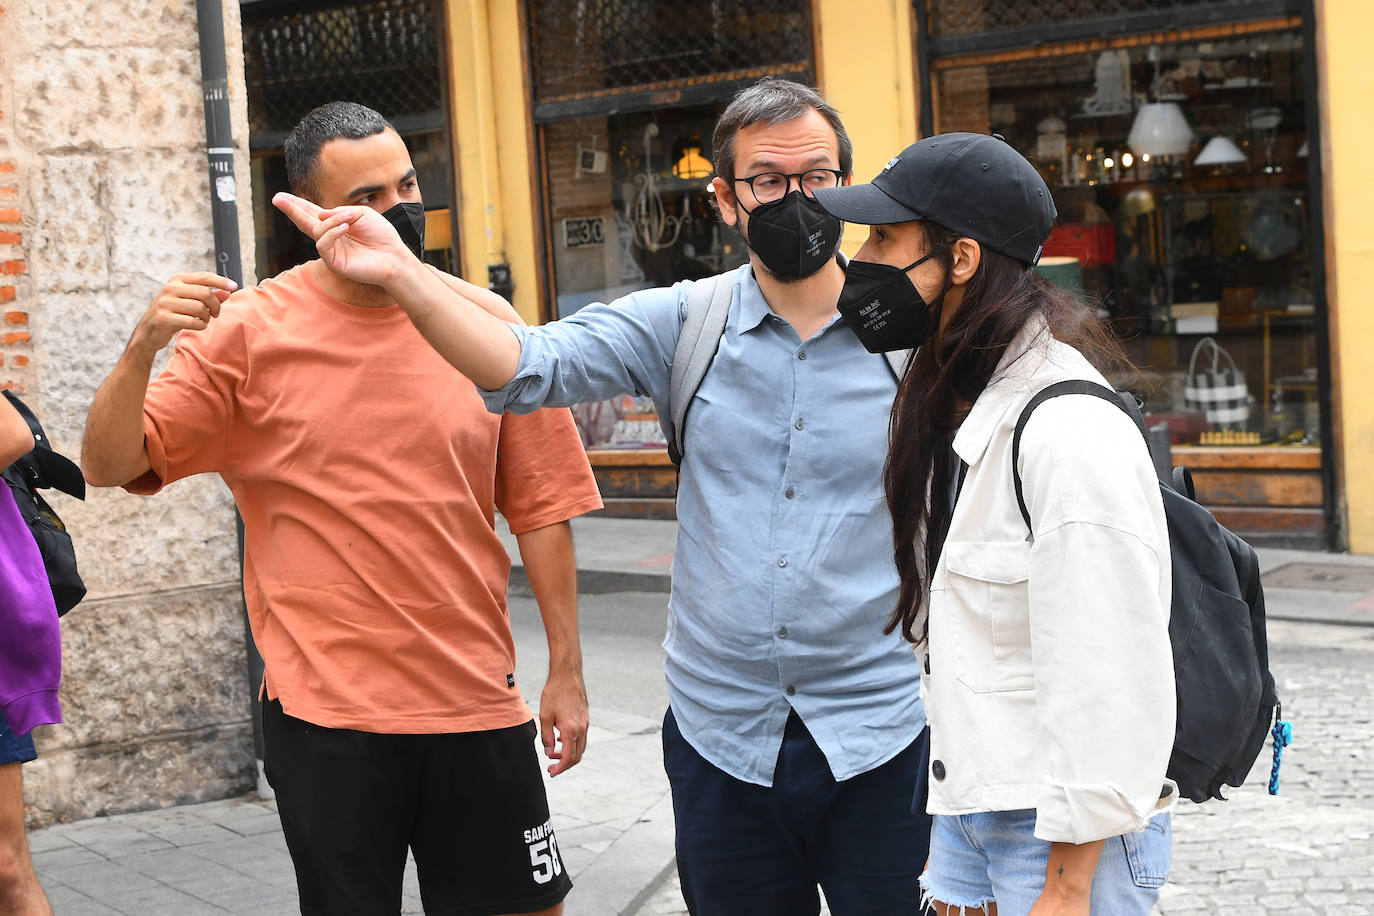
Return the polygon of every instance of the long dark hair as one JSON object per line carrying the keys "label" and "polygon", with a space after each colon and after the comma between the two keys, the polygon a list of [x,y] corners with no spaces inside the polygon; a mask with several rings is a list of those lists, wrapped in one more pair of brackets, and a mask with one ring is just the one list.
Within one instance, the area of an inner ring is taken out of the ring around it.
{"label": "long dark hair", "polygon": [[[1009,344],[1032,316],[1042,315],[1054,337],[1074,347],[1106,373],[1129,365],[1117,342],[1096,315],[1095,309],[1081,298],[1041,278],[1026,264],[983,247],[979,266],[965,286],[962,301],[946,327],[940,330],[941,315],[931,315],[937,329],[919,350],[900,385],[891,416],[891,445],[884,473],[886,494],[893,523],[894,555],[901,585],[897,604],[890,614],[883,632],[890,633],[899,626],[904,637],[913,644],[926,638],[926,629],[916,635],[913,628],[939,558],[953,509],[948,489],[956,479],[952,440],[969,407],[986,387]],[[952,243],[958,236],[928,221],[920,222],[928,252]],[[954,257],[947,247],[934,258],[944,268],[946,286]]]}

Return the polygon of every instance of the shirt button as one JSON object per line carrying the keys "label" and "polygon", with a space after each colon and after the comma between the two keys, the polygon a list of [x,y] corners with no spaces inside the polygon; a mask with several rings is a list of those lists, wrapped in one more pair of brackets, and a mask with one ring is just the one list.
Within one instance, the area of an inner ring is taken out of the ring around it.
{"label": "shirt button", "polygon": [[786,688],[786,694],[789,696],[795,695],[796,690],[794,686],[788,685]]}
{"label": "shirt button", "polygon": [[783,626],[778,629],[777,633],[778,637],[782,638],[786,638],[788,635],[788,631],[787,627]]}
{"label": "shirt button", "polygon": [[780,557],[777,562],[777,564],[780,568],[784,568],[788,565],[788,561],[786,557]]}
{"label": "shirt button", "polygon": [[932,774],[937,781],[942,781],[946,775],[946,770],[942,761],[937,759],[932,762],[931,767]]}
{"label": "shirt button", "polygon": [[798,419],[794,425],[797,430],[803,430],[805,427],[805,419]]}
{"label": "shirt button", "polygon": [[784,496],[788,499],[793,499],[795,496],[795,488],[791,487],[787,487]]}
{"label": "shirt button", "polygon": [[807,360],[807,352],[803,350],[798,353],[798,360]]}

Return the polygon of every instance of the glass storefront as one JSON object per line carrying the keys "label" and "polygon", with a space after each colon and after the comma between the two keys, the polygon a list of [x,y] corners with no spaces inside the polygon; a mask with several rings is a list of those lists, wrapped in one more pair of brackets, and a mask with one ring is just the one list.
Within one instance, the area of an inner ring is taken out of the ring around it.
{"label": "glass storefront", "polygon": [[562,318],[590,302],[605,302],[639,289],[670,285],[677,280],[705,277],[742,264],[747,257],[734,231],[719,222],[712,205],[710,131],[719,112],[716,106],[695,106],[658,111],[575,119],[549,125],[544,132],[549,193],[550,244],[555,278],[555,315]]}
{"label": "glass storefront", "polygon": [[[1112,324],[1138,371],[1114,383],[1142,395],[1149,423],[1167,425],[1177,461],[1200,469],[1202,495],[1224,520],[1243,530],[1320,537],[1324,528],[1321,459],[1325,380],[1319,247],[1311,243],[1318,192],[1309,185],[1309,91],[1304,77],[1307,48],[1299,23],[1290,18],[1252,26],[1195,29],[1191,40],[1167,33],[1055,45],[1053,22],[1034,23],[1039,47],[933,58],[928,82],[935,132],[966,130],[999,133],[1034,163],[1052,190],[1059,216],[1044,252],[1041,272],[1081,291]],[[942,8],[968,5],[968,0],[930,1],[928,20],[935,29],[954,23]],[[967,39],[956,33],[947,48]]]}
{"label": "glass storefront", "polygon": [[[1175,442],[1194,444],[1205,439],[1312,444],[1319,442],[1314,305],[1311,274],[1301,34],[1288,32],[1195,43],[1158,45],[942,71],[938,86],[938,129],[999,132],[1036,163],[1053,192],[1060,216],[1043,254],[1049,263],[1078,262],[1071,279],[1112,319],[1140,372],[1148,406],[1178,424]],[[1221,369],[1233,364],[1245,379],[1246,403],[1200,417],[1188,401],[1189,374],[1199,383],[1217,358]]]}
{"label": "glass storefront", "polygon": [[446,128],[442,34],[439,18],[443,5],[435,0],[366,0],[357,3],[334,0],[241,0],[250,134],[257,273],[263,279],[316,256],[314,247],[270,202],[271,194],[288,186],[281,146],[292,127],[313,107],[342,98],[372,107],[393,123],[406,142],[416,170],[428,217],[425,260],[451,272],[456,264],[452,218],[453,164]]}
{"label": "glass storefront", "polygon": [[[714,173],[710,136],[722,108],[737,90],[769,73],[812,82],[812,14],[809,0],[592,0],[574,5],[558,0],[526,0],[533,111],[541,162],[544,242],[549,284],[546,309],[550,318],[564,317],[593,302],[608,302],[634,291],[712,275],[743,264],[748,256],[738,235],[717,218],[708,184]],[[665,445],[651,400],[629,397],[573,409],[587,448],[662,450]]]}

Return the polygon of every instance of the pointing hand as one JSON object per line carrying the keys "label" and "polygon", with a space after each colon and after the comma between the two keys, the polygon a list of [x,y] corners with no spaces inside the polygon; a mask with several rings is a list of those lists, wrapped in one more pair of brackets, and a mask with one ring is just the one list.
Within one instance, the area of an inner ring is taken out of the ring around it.
{"label": "pointing hand", "polygon": [[305,199],[283,192],[273,196],[273,204],[287,216],[304,233],[315,240],[317,250],[326,266],[339,275],[358,283],[382,286],[406,263],[415,260],[414,256],[400,239],[392,225],[376,211],[364,206],[346,206],[326,210]]}

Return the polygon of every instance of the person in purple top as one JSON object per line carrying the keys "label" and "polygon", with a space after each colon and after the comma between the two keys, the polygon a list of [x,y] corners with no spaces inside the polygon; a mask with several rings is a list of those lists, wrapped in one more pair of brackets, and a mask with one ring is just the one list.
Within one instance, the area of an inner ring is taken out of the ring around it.
{"label": "person in purple top", "polygon": [[[0,641],[0,913],[28,916],[51,916],[52,911],[31,864],[24,825],[21,764],[37,757],[30,731],[36,725],[60,721],[56,692],[61,663],[57,613],[40,554],[8,486],[0,485],[0,632],[5,635]],[[0,468],[6,467],[34,448],[34,438],[25,420],[8,401],[0,397]]]}

